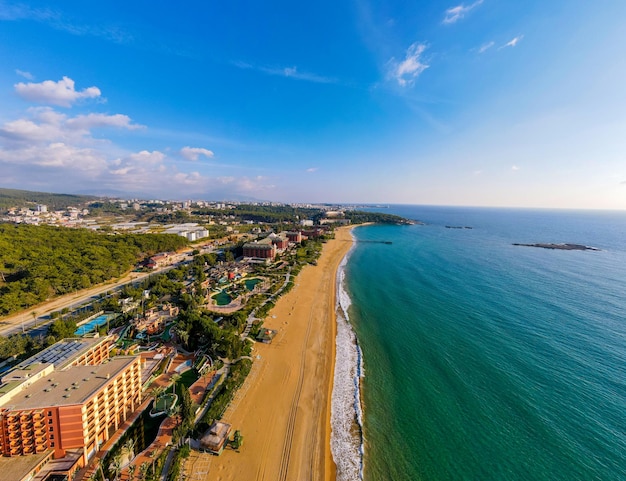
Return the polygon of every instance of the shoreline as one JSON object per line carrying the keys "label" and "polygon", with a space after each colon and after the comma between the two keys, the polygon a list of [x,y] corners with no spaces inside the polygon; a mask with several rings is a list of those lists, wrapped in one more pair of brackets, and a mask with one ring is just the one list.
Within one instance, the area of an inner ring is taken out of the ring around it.
{"label": "shoreline", "polygon": [[361,391],[364,374],[363,361],[363,354],[354,329],[350,321],[349,311],[352,301],[345,285],[346,274],[345,269],[356,246],[356,238],[352,232],[353,243],[351,249],[347,252],[338,269],[336,290],[337,296],[336,323],[337,332],[335,340],[336,350],[333,380],[331,423],[332,428],[331,447],[333,458],[337,460],[336,481],[356,481],[364,479],[364,467],[365,441],[363,429],[363,407]]}
{"label": "shoreline", "polygon": [[209,459],[208,473],[204,479],[220,481],[241,479],[274,480],[308,479],[322,481],[335,481],[337,473],[331,450],[331,414],[336,357],[338,272],[341,264],[354,244],[351,231],[355,225],[335,229],[335,238],[325,244],[317,266],[305,266],[296,278],[294,289],[280,298],[265,320],[264,326],[277,330],[278,334],[270,345],[256,343],[253,352],[254,361],[252,371],[223,416],[223,421],[232,424],[234,430],[240,430],[244,438],[244,444],[239,453],[228,449],[220,456]]}

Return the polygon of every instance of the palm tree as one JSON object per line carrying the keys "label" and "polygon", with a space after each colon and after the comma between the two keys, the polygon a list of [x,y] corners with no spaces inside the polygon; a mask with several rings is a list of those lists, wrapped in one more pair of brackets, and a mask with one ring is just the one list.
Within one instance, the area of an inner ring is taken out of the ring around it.
{"label": "palm tree", "polygon": [[147,480],[147,475],[150,464],[150,463],[146,461],[141,464],[139,468],[140,478],[143,481]]}
{"label": "palm tree", "polygon": [[109,466],[109,470],[113,473],[114,477],[114,480],[117,480],[121,471],[122,467],[121,466],[121,453],[117,453],[114,457],[112,461]]}
{"label": "palm tree", "polygon": [[177,329],[176,333],[178,338],[182,345],[186,347],[188,344],[189,336],[189,332],[185,330],[181,329]]}
{"label": "palm tree", "polygon": [[125,443],[123,447],[123,449],[127,452],[129,461],[133,459],[135,454],[134,451],[137,442],[135,438],[130,437]]}
{"label": "palm tree", "polygon": [[107,478],[105,478],[102,464],[102,460],[101,458],[98,462],[98,468],[101,476],[100,477],[101,480],[103,481]]}
{"label": "palm tree", "polygon": [[165,389],[163,386],[156,386],[156,387],[152,389],[152,394],[156,403],[163,393],[164,393]]}
{"label": "palm tree", "polygon": [[175,417],[176,417],[177,421],[177,426],[179,425],[180,421],[181,406],[178,403],[177,405],[171,408],[169,412],[170,416]]}
{"label": "palm tree", "polygon": [[172,391],[174,394],[175,390],[175,387],[177,382],[181,379],[181,375],[177,373],[173,373],[170,379],[172,380]]}
{"label": "palm tree", "polygon": [[134,478],[134,474],[137,467],[136,465],[131,463],[128,467],[129,479],[131,481],[133,481]]}

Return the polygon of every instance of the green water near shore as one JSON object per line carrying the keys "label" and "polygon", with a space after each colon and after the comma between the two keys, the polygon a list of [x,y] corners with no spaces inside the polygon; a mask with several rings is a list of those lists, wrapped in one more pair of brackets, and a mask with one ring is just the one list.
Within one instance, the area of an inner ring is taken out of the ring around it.
{"label": "green water near shore", "polygon": [[[590,213],[508,210],[400,207],[393,212],[427,222],[425,226],[372,226],[355,229],[357,239],[394,241],[392,245],[359,242],[346,267],[347,289],[351,298],[350,317],[363,352],[365,374],[362,387],[365,445],[365,477],[366,481],[399,480],[551,480],[626,480],[626,273],[626,215],[622,213]],[[601,251],[554,251],[513,246],[513,242],[571,242],[598,247]],[[471,225],[474,229],[446,229],[444,225]]]}

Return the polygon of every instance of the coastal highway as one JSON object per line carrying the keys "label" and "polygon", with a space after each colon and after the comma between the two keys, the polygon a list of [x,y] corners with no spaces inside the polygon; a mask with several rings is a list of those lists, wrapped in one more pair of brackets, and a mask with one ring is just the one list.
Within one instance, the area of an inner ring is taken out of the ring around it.
{"label": "coastal highway", "polygon": [[130,283],[137,283],[154,274],[166,272],[193,258],[189,252],[178,253],[176,263],[148,272],[131,272],[122,278],[87,289],[55,298],[15,314],[0,318],[0,335],[5,336],[26,331],[51,322],[50,313],[66,308],[72,309],[87,303],[102,294],[110,291],[117,290]]}

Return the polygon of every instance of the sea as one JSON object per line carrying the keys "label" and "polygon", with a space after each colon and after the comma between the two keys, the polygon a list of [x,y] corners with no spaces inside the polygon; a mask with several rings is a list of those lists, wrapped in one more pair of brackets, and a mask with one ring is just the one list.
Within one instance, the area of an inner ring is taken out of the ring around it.
{"label": "sea", "polygon": [[[338,296],[337,353],[331,416],[332,428],[331,444],[339,481],[429,481],[464,480],[557,481],[626,480],[626,211],[531,210],[397,205],[378,210],[423,222],[415,225],[371,225],[352,230],[356,242],[339,269],[337,281]],[[516,243],[573,243],[593,247],[599,250],[558,250],[512,245]]]}

